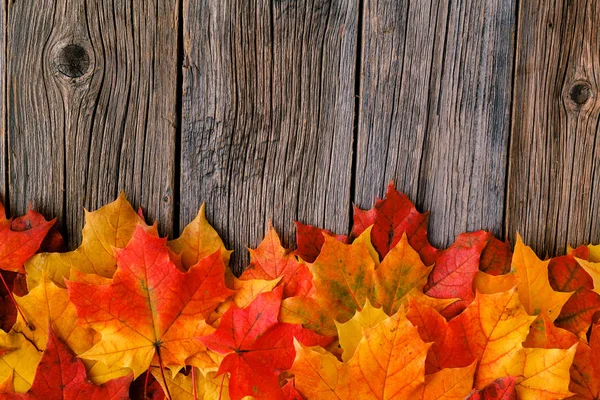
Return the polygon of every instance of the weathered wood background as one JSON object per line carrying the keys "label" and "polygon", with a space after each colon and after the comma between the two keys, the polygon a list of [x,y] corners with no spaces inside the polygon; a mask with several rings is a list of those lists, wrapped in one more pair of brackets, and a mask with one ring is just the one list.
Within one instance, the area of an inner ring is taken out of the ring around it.
{"label": "weathered wood background", "polygon": [[446,246],[462,231],[483,228],[513,240],[518,230],[540,255],[562,253],[568,243],[600,242],[600,95],[600,2],[589,0],[266,0],[15,0],[1,3],[0,106],[0,191],[12,214],[23,214],[30,203],[48,216],[57,216],[72,248],[78,244],[84,215],[81,208],[94,209],[114,199],[123,188],[134,206],[143,206],[151,220],[159,220],[161,232],[175,237],[194,216],[200,204],[206,201],[209,218],[236,253],[235,264],[238,271],[248,262],[245,246],[257,246],[270,219],[288,244],[293,243],[295,219],[347,234],[351,221],[351,204],[369,208],[391,179],[424,210],[431,210],[430,235],[433,245]]}

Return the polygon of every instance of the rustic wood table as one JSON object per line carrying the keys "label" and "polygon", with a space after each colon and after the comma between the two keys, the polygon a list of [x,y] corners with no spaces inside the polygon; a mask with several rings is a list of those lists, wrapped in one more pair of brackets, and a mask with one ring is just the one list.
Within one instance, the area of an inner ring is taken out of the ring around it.
{"label": "rustic wood table", "polygon": [[0,104],[0,191],[12,214],[23,213],[30,203],[49,217],[57,216],[72,248],[78,244],[84,216],[83,207],[92,210],[114,199],[123,188],[135,207],[143,206],[150,220],[159,220],[161,233],[176,236],[194,216],[203,201],[210,220],[235,252],[237,270],[248,262],[247,246],[257,246],[270,219],[288,244],[293,243],[294,219],[342,233],[349,232],[352,204],[369,208],[391,180],[423,210],[430,210],[430,238],[435,246],[447,246],[459,232],[483,228],[514,240],[517,230],[540,255],[562,253],[567,245],[600,240],[600,95],[600,1],[588,0],[270,0],[10,0],[0,4],[1,75]]}

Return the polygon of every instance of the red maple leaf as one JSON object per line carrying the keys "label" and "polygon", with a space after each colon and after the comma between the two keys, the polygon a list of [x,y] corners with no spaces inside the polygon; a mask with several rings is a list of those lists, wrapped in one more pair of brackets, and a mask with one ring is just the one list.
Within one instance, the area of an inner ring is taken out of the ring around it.
{"label": "red maple leaf", "polygon": [[424,293],[432,297],[446,299],[457,298],[461,299],[441,312],[447,318],[455,316],[467,307],[475,297],[473,289],[473,280],[479,269],[480,256],[491,236],[488,232],[482,231],[477,232],[460,234],[456,240],[449,248],[438,253],[434,268],[428,277],[427,285],[423,289]]}
{"label": "red maple leaf", "polygon": [[512,253],[511,247],[509,241],[503,242],[490,235],[490,238],[486,246],[481,255],[479,269],[484,272],[491,275],[501,275],[509,273],[511,269]]}
{"label": "red maple leaf", "polygon": [[[14,230],[12,225],[14,221],[6,218],[4,206],[0,203],[0,269],[16,272],[25,273],[23,266],[26,260],[32,256],[37,251],[50,229],[55,223],[56,219],[33,226],[29,229],[23,230]],[[17,229],[21,229],[20,222],[16,224]]]}
{"label": "red maple leaf", "polygon": [[296,222],[296,234],[297,250],[293,253],[297,255],[305,261],[311,263],[315,261],[321,250],[325,242],[325,238],[324,235],[334,237],[343,243],[348,243],[348,237],[343,235],[336,235],[331,232],[330,231]]}
{"label": "red maple leaf", "polygon": [[258,279],[271,280],[282,277],[283,288],[283,297],[302,296],[307,296],[313,287],[312,280],[312,275],[308,268],[305,264],[298,261],[294,255],[282,247],[281,242],[274,228],[270,227],[267,234],[256,250],[249,249],[251,260],[250,265],[243,273],[239,279],[244,280]]}
{"label": "red maple leaf", "polygon": [[392,183],[389,184],[385,199],[378,199],[373,209],[366,211],[354,206],[354,224],[352,230],[351,237],[356,238],[370,226],[373,225],[371,236],[372,243],[382,259],[386,256],[389,251],[399,242],[403,234],[406,233],[411,247],[419,253],[425,265],[432,265],[435,260],[437,250],[430,245],[427,236],[427,227],[428,213],[419,213],[407,196],[397,191]]}
{"label": "red maple leaf", "polygon": [[[14,219],[11,224],[11,230],[20,232],[29,230],[44,225],[49,222],[39,213],[30,209],[26,215]],[[57,252],[66,251],[66,245],[57,224],[53,224],[40,246],[38,252]]]}
{"label": "red maple leaf", "polygon": [[6,395],[6,399],[35,399],[52,400],[56,399],[83,400],[115,400],[120,399],[124,400],[129,398],[129,386],[132,380],[132,375],[126,376],[112,380],[100,386],[95,385],[87,379],[85,366],[65,344],[50,330],[46,349],[40,363],[37,368],[35,377],[32,387],[27,393]]}
{"label": "red maple leaf", "polygon": [[255,397],[275,400],[284,398],[278,379],[279,374],[290,369],[295,356],[294,337],[306,346],[327,345],[332,339],[320,336],[295,324],[279,323],[278,316],[281,304],[283,288],[279,286],[272,291],[260,294],[250,305],[242,309],[232,305],[223,315],[219,326],[213,334],[200,338],[201,342],[211,349],[226,356],[221,363],[217,376],[226,372],[230,373],[229,395],[233,400],[237,400],[249,395]]}

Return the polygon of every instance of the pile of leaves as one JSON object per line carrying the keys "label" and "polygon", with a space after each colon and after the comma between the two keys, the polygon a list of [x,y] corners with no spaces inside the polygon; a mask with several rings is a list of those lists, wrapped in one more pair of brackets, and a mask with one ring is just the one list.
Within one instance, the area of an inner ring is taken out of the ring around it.
{"label": "pile of leaves", "polygon": [[272,226],[257,249],[250,250],[251,263],[239,278],[228,267],[230,255],[217,233],[207,222],[203,208],[178,239],[168,241],[158,236],[156,225],[147,225],[141,211],[135,212],[124,196],[94,212],[87,212],[82,243],[76,250],[64,252],[64,243],[54,224],[33,211],[12,221],[0,209],[0,266],[3,285],[0,312],[0,398],[13,399],[328,399],[527,399],[600,399],[600,246],[580,246],[559,257],[543,261],[518,238],[514,248],[483,231],[460,234],[448,249],[435,249],[427,240],[427,214],[419,213],[409,199],[389,185],[387,196],[368,211],[355,209],[354,224],[348,237],[297,222],[297,249],[285,250]]}

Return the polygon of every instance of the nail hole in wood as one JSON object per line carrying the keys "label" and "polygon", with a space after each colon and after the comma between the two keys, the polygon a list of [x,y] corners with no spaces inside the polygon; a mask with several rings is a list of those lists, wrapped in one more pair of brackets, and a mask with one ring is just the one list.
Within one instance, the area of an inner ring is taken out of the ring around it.
{"label": "nail hole in wood", "polygon": [[579,105],[585,104],[591,96],[591,88],[588,82],[578,82],[571,87],[569,94],[570,97],[573,102]]}
{"label": "nail hole in wood", "polygon": [[57,68],[59,72],[69,78],[78,78],[84,75],[88,71],[90,64],[90,59],[87,51],[82,47],[76,44],[69,44],[61,49],[58,53],[56,61]]}

